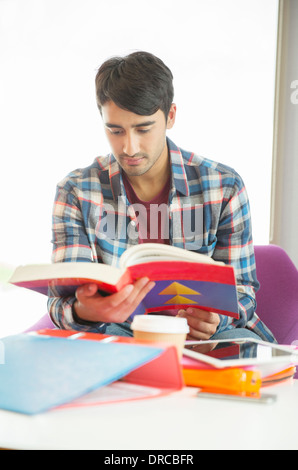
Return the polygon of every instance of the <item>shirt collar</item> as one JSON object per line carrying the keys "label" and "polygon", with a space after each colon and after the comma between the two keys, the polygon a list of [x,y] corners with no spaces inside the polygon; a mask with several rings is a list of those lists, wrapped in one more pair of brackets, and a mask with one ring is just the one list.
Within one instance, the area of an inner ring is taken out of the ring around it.
{"label": "shirt collar", "polygon": [[185,171],[184,160],[180,149],[167,137],[167,143],[169,151],[171,164],[172,174],[173,189],[185,196],[189,196],[189,189],[186,172]]}
{"label": "shirt collar", "polygon": [[[168,137],[167,140],[167,144],[170,156],[172,179],[172,192],[175,191],[180,193],[185,196],[189,196],[189,189],[186,172],[185,173],[184,160],[181,151]],[[109,166],[108,164],[109,174],[114,200],[116,200],[118,196],[125,194],[124,184],[123,183],[121,173],[121,169],[113,154],[110,154],[109,157]]]}

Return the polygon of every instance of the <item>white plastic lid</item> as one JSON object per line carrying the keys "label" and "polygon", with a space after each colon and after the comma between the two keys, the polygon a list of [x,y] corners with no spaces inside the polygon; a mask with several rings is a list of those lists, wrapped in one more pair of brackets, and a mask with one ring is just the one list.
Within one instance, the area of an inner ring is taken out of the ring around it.
{"label": "white plastic lid", "polygon": [[189,327],[186,318],[176,317],[172,316],[160,315],[153,314],[151,315],[135,315],[131,325],[131,329],[145,332],[162,333],[180,334],[181,333],[185,334],[189,332]]}

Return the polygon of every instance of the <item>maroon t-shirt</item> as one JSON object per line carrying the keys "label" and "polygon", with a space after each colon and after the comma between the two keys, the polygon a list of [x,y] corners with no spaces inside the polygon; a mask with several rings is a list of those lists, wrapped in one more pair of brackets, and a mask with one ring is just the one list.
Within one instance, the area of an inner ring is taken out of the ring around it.
{"label": "maroon t-shirt", "polygon": [[169,223],[168,204],[171,181],[170,175],[165,185],[159,194],[150,201],[143,201],[139,199],[124,172],[122,174],[127,197],[130,203],[133,204],[137,217],[139,236],[139,243],[144,243],[148,242],[169,244]]}
{"label": "maroon t-shirt", "polygon": [[[139,199],[125,174],[122,173],[125,188],[128,200],[132,204],[141,204],[146,209],[142,209],[138,215],[137,214],[139,235],[139,243],[144,243],[148,242],[169,244],[169,236],[168,232],[169,228],[168,202],[171,183],[171,178],[170,175],[164,187],[156,197],[149,201],[143,201]],[[160,311],[157,313],[160,315],[177,315],[179,309],[170,309],[172,310]],[[151,236],[157,233],[158,237],[156,238]],[[135,210],[139,207],[135,206]]]}

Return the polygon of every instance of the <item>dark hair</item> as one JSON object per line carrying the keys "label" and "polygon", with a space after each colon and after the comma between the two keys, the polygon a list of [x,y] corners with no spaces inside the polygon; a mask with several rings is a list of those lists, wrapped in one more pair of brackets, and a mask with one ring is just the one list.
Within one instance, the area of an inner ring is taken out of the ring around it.
{"label": "dark hair", "polygon": [[169,68],[157,57],[147,52],[138,51],[123,57],[113,57],[104,62],[98,70],[95,78],[97,104],[100,111],[102,106],[108,101],[112,101],[119,107],[139,115],[151,115],[155,113],[160,109],[164,112],[166,119],[167,119],[173,99],[174,92],[173,87],[173,76]]}

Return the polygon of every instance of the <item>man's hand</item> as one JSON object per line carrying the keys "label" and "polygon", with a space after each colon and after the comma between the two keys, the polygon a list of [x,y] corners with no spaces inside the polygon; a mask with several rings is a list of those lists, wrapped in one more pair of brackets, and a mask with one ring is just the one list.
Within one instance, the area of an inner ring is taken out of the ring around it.
{"label": "man's hand", "polygon": [[87,284],[78,288],[76,292],[76,300],[74,304],[75,311],[79,319],[95,322],[102,322],[121,323],[127,320],[150,290],[154,287],[155,283],[150,281],[148,278],[141,278],[132,285],[128,285],[118,292],[105,297],[100,295],[98,292],[98,286],[95,284]]}
{"label": "man's hand", "polygon": [[190,307],[185,310],[179,310],[178,316],[186,318],[190,329],[187,339],[191,340],[208,340],[215,333],[220,322],[220,318],[218,314],[200,309],[195,307]]}

